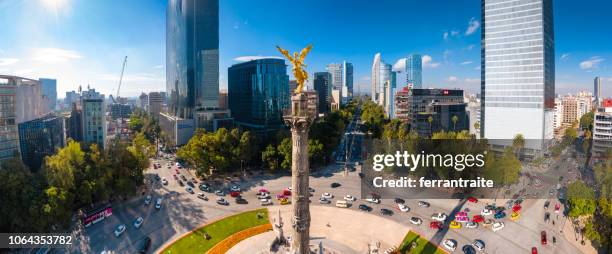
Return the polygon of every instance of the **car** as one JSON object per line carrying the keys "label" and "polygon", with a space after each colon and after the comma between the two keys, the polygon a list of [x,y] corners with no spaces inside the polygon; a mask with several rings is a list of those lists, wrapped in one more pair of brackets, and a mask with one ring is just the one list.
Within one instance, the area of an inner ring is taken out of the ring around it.
{"label": "car", "polygon": [[209,200],[208,197],[206,197],[204,193],[199,193],[198,192],[197,197],[203,200],[207,201]]}
{"label": "car", "polygon": [[225,193],[224,192],[220,190],[216,190],[214,193],[216,194],[214,195],[221,196],[225,196]]}
{"label": "car", "polygon": [[451,221],[450,225],[448,226],[451,228],[456,229],[460,229],[462,226],[462,224],[456,221]]}
{"label": "car", "polygon": [[162,199],[160,198],[159,197],[156,201],[155,208],[159,210],[160,208],[161,210],[161,205]]}
{"label": "car", "polygon": [[277,194],[276,197],[277,200],[286,199],[287,199],[290,197],[282,194]]}
{"label": "car", "polygon": [[292,192],[290,191],[292,190],[287,189],[283,190],[282,195],[289,196],[291,196]]}
{"label": "car", "polygon": [[498,212],[494,215],[495,220],[496,219],[502,219],[506,217],[506,213],[502,211]]}
{"label": "car", "polygon": [[466,200],[468,200],[468,202],[473,203],[478,203],[478,199],[474,197],[470,197]]}
{"label": "car", "polygon": [[484,217],[480,215],[474,215],[472,221],[472,222],[479,223],[484,221]]}
{"label": "car", "polygon": [[204,183],[200,183],[198,187],[201,191],[210,192],[210,186]]}
{"label": "car", "polygon": [[273,204],[271,200],[269,199],[263,199],[265,200],[260,200],[261,206],[266,206],[271,205]]}
{"label": "car", "polygon": [[409,212],[410,210],[410,209],[407,205],[403,204],[398,204],[398,209],[403,212]]}
{"label": "car", "polygon": [[555,213],[559,213],[560,211],[560,204],[558,203],[556,204],[555,205]]}
{"label": "car", "polygon": [[117,238],[118,237],[125,232],[126,228],[125,224],[121,224],[117,226],[114,232],[114,234]]}
{"label": "car", "polygon": [[404,204],[405,202],[405,200],[401,198],[395,198],[394,201],[396,204]]}
{"label": "car", "polygon": [[544,222],[547,223],[548,223],[548,222],[550,219],[550,214],[549,212],[545,212],[544,218]]}
{"label": "car", "polygon": [[176,180],[178,180],[178,176],[175,174],[173,174],[173,178]]}
{"label": "car", "polygon": [[513,206],[512,209],[513,212],[520,212],[522,208],[522,206],[518,204],[517,204]]}
{"label": "car", "polygon": [[238,191],[231,191],[229,192],[230,196],[235,198],[241,196],[241,193]]}
{"label": "car", "polygon": [[443,222],[446,220],[447,216],[446,214],[442,213],[436,213],[431,216],[431,219],[438,221]]}
{"label": "car", "polygon": [[487,227],[492,225],[493,224],[493,220],[489,219],[486,219],[483,223],[482,222],[483,226]]}
{"label": "car", "polygon": [[473,221],[466,223],[466,228],[476,228],[478,227],[478,223],[477,223]]}
{"label": "car", "polygon": [[225,205],[225,206],[229,205],[229,202],[222,197],[218,197],[216,200],[216,203],[220,205]]}
{"label": "car", "polygon": [[140,254],[144,254],[147,253],[150,247],[151,243],[151,238],[147,237],[146,236],[139,250],[139,252]]}
{"label": "car", "polygon": [[359,209],[363,211],[370,212],[373,210],[372,207],[369,206],[364,204],[360,204],[358,207]]}
{"label": "car", "polygon": [[195,187],[194,183],[193,182],[189,180],[190,181],[186,181],[186,184],[191,187]]}
{"label": "car", "polygon": [[320,198],[319,199],[319,203],[322,204],[330,204],[331,202],[332,201],[323,197],[322,197]]}
{"label": "car", "polygon": [[457,212],[454,220],[458,222],[467,222],[469,221],[469,217],[467,213],[468,212]]}
{"label": "car", "polygon": [[478,240],[475,240],[472,244],[473,247],[479,251],[483,252],[485,248],[485,244],[484,241],[480,240],[476,239]]}
{"label": "car", "polygon": [[466,254],[475,254],[476,252],[476,250],[470,245],[465,245],[462,247],[462,251]]}
{"label": "car", "polygon": [[516,212],[513,212],[511,215],[511,220],[512,220],[514,221],[519,219],[520,217],[520,213]]}
{"label": "car", "polygon": [[342,184],[335,182],[330,184],[331,188],[337,188],[341,186],[341,185]]}
{"label": "car", "polygon": [[378,204],[380,203],[380,199],[375,198],[371,197],[364,199],[368,202]]}
{"label": "car", "polygon": [[271,193],[266,189],[264,188],[262,188],[258,190],[258,193],[269,193],[267,194]]}
{"label": "car", "polygon": [[441,230],[443,228],[443,224],[441,222],[437,221],[433,221],[431,222],[429,227],[432,229]]}
{"label": "car", "polygon": [[140,228],[143,223],[143,221],[144,221],[142,217],[138,217],[134,222],[133,224],[135,228],[138,228],[136,229]]}
{"label": "car", "polygon": [[541,243],[542,245],[546,245],[547,243],[547,236],[546,231],[541,231]]}
{"label": "car", "polygon": [[491,215],[493,214],[492,210],[486,208],[482,210],[481,213],[482,216],[486,216]]}
{"label": "car", "polygon": [[455,251],[457,245],[455,240],[451,239],[447,239],[442,243],[443,247],[451,252]]}
{"label": "car", "polygon": [[179,179],[178,182],[181,187],[185,185],[184,184],[183,181]]}
{"label": "car", "polygon": [[248,204],[248,201],[245,199],[241,197],[239,197],[235,199],[235,202],[238,204]]}
{"label": "car", "polygon": [[325,192],[327,193],[323,193],[321,197],[328,199],[332,199],[334,196],[333,194],[329,193]]}
{"label": "car", "polygon": [[291,204],[291,201],[287,198],[282,198],[284,199],[280,199],[280,204],[282,205],[286,205]]}
{"label": "car", "polygon": [[413,224],[415,225],[419,225],[422,224],[422,219],[418,217],[411,217],[409,221]]}
{"label": "car", "polygon": [[168,185],[168,182],[166,178],[162,178],[162,184],[164,185]]}
{"label": "car", "polygon": [[152,199],[153,198],[149,195],[148,194],[145,198],[144,203],[146,205],[150,204]]}
{"label": "car", "polygon": [[355,201],[358,199],[350,195],[346,195],[345,197],[344,195],[344,200],[351,202]]}
{"label": "car", "polygon": [[361,172],[358,173],[358,174],[360,178],[364,178],[365,176],[365,174]]}
{"label": "car", "polygon": [[493,232],[495,232],[504,228],[505,224],[502,222],[495,222],[494,224],[493,222],[492,228]]}
{"label": "car", "polygon": [[430,207],[430,203],[423,201],[419,201],[418,204],[419,207],[426,207],[424,208]]}
{"label": "car", "polygon": [[549,208],[550,202],[551,201],[545,201],[544,205],[544,209],[547,210]]}
{"label": "car", "polygon": [[258,193],[257,195],[258,199],[271,199],[271,197],[268,193],[262,192],[264,193]]}
{"label": "car", "polygon": [[531,252],[533,254],[538,254],[537,248],[536,247],[532,247]]}
{"label": "car", "polygon": [[240,187],[236,185],[232,185],[230,188],[230,191],[239,192],[241,191]]}
{"label": "car", "polygon": [[389,209],[383,208],[381,210],[380,208],[380,213],[381,215],[385,215],[389,216],[393,215],[393,211]]}
{"label": "car", "polygon": [[502,206],[498,206],[500,207],[497,207],[493,210],[496,212],[502,212],[506,210],[506,208]]}
{"label": "car", "polygon": [[188,186],[188,187],[185,188],[186,191],[191,194],[194,194],[193,188]]}

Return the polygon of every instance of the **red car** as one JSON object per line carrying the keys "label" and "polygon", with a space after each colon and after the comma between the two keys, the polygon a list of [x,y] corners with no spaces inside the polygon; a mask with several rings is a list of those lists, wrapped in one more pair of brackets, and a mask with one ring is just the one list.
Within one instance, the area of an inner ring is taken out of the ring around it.
{"label": "red car", "polygon": [[534,254],[538,254],[537,248],[536,247],[532,247],[531,253]]}
{"label": "red car", "polygon": [[441,222],[437,221],[432,221],[430,224],[430,228],[433,229],[441,230],[443,226]]}
{"label": "red car", "polygon": [[291,196],[291,191],[287,189],[285,189],[282,194],[286,196]]}
{"label": "red car", "polygon": [[514,205],[512,208],[513,213],[514,212],[518,212],[522,209],[521,205],[517,204],[518,205]]}
{"label": "red car", "polygon": [[484,218],[480,215],[474,215],[472,221],[476,223],[479,223],[484,221]]}
{"label": "red car", "polygon": [[240,196],[240,192],[236,191],[231,191],[230,194],[230,196],[235,198],[236,197]]}
{"label": "red car", "polygon": [[469,197],[468,200],[469,202],[473,203],[477,203],[478,201],[479,200],[473,197]]}
{"label": "red car", "polygon": [[180,174],[179,170],[177,169],[175,169],[176,174]]}
{"label": "red car", "polygon": [[541,241],[542,245],[546,245],[547,243],[547,238],[546,233],[545,231],[541,231]]}
{"label": "red car", "polygon": [[178,178],[176,174],[173,174],[174,179],[177,180],[178,180]]}

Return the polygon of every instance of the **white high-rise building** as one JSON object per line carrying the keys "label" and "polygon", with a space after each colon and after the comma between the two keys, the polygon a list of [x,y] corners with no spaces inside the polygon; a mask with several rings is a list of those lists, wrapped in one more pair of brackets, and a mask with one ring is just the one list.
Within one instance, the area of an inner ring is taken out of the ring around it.
{"label": "white high-rise building", "polygon": [[372,86],[372,100],[378,104],[384,107],[385,105],[385,91],[385,83],[389,82],[391,90],[395,88],[395,80],[394,76],[392,72],[392,65],[385,63],[381,58],[380,53],[377,53],[374,58],[372,69],[372,74],[371,78]]}
{"label": "white high-rise building", "polygon": [[482,54],[481,71],[482,136],[490,140],[500,140],[498,145],[506,146],[518,134],[522,134],[526,141],[524,150],[526,154],[534,154],[545,149],[548,142],[553,136],[555,79],[553,13],[552,0],[482,0],[482,32],[481,37]]}
{"label": "white high-rise building", "polygon": [[340,64],[331,63],[327,65],[327,70],[331,75],[332,90],[337,90],[340,95],[341,101],[342,104],[346,103],[351,97],[353,93],[353,65],[348,62],[344,61]]}

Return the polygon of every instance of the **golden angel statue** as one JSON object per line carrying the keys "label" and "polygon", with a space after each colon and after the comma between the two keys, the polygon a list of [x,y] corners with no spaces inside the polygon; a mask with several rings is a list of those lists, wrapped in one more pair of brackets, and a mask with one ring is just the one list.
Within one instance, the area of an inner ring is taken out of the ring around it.
{"label": "golden angel statue", "polygon": [[291,63],[293,67],[292,69],[298,85],[295,91],[296,94],[300,94],[303,90],[304,84],[308,79],[308,74],[305,70],[306,65],[304,64],[304,60],[306,56],[312,48],[312,44],[309,44],[306,48],[302,49],[300,53],[296,52],[291,56],[288,50],[285,50],[278,46],[277,47],[280,53],[284,55]]}

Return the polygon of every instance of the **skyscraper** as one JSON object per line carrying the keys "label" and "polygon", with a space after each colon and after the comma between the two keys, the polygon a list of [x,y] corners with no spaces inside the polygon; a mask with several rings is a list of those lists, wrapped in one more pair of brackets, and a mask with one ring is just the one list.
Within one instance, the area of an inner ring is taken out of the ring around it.
{"label": "skyscraper", "polygon": [[326,69],[327,69],[331,76],[331,80],[332,90],[338,90],[341,98],[342,97],[343,97],[342,91],[343,83],[342,74],[343,76],[342,65],[343,64],[339,64],[331,63],[333,64],[328,64]]}
{"label": "skyscraper", "polygon": [[343,85],[343,97],[345,104],[353,95],[353,67],[352,63],[349,63],[345,61],[343,61],[342,71],[343,71],[342,79]]}
{"label": "skyscraper", "polygon": [[242,127],[248,128],[258,132],[265,132],[273,130],[278,130],[283,124],[282,118],[284,109],[288,109],[290,102],[289,83],[289,77],[287,74],[287,67],[284,60],[272,58],[263,58],[233,65],[228,68],[228,98],[229,106],[236,123]]}
{"label": "skyscraper", "polygon": [[169,0],[167,12],[166,35],[166,83],[169,100],[168,105],[168,113],[179,118],[192,119],[197,109],[218,108],[219,77],[219,0]]}
{"label": "skyscraper", "polygon": [[35,171],[39,169],[43,162],[45,156],[53,155],[57,150],[65,145],[64,130],[64,118],[50,114],[39,118],[25,122],[18,125],[22,160],[31,170]]}
{"label": "skyscraper", "polygon": [[511,140],[516,134],[522,134],[526,141],[525,148],[525,153],[533,153],[544,150],[546,143],[542,141],[553,138],[553,118],[555,82],[553,14],[552,0],[522,0],[518,1],[482,0],[481,67],[481,108],[481,135],[490,140]]}
{"label": "skyscraper", "polygon": [[105,115],[106,111],[104,95],[97,92],[93,89],[90,89],[81,93],[81,101],[82,113],[81,118],[82,138],[85,143],[96,143],[99,147],[103,148],[105,145],[107,130],[106,116]]}
{"label": "skyscraper", "polygon": [[331,74],[327,72],[315,72],[314,75],[314,89],[318,95],[318,107],[319,107],[318,111],[322,113],[326,113],[330,110],[332,97],[331,80]]}
{"label": "skyscraper", "polygon": [[599,106],[599,101],[600,101],[602,97],[601,96],[601,78],[599,77],[595,77],[594,82],[594,89],[593,94],[595,98],[596,105]]}
{"label": "skyscraper", "polygon": [[379,73],[381,62],[381,57],[380,53],[376,53],[373,60],[371,71],[371,97],[372,101],[378,103],[379,99],[380,89],[379,79],[380,71]]}
{"label": "skyscraper", "polygon": [[390,88],[394,88],[395,81],[392,81],[393,77],[392,70],[392,66],[384,62],[381,58],[380,53],[376,53],[372,66],[372,74],[371,78],[372,86],[372,100],[378,104],[384,107],[385,105],[385,91],[385,83],[389,81]]}
{"label": "skyscraper", "polygon": [[406,59],[405,74],[406,72],[406,84],[408,85],[412,84],[412,88],[422,88],[422,59],[421,55],[417,54],[410,54]]}
{"label": "skyscraper", "polygon": [[49,111],[54,111],[56,106],[57,96],[57,81],[54,79],[39,78],[42,90],[42,94],[47,98],[48,102],[48,107]]}

